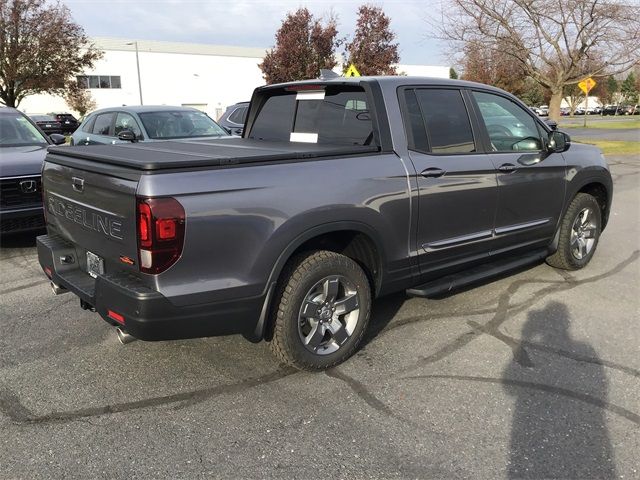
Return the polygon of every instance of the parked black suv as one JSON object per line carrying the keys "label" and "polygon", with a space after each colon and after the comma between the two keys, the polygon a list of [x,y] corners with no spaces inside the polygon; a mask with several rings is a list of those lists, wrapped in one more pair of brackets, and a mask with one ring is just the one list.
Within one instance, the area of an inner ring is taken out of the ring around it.
{"label": "parked black suv", "polygon": [[62,133],[66,135],[72,134],[76,130],[80,124],[78,120],[71,114],[67,113],[57,113],[49,113],[49,115],[53,116],[56,120],[60,122],[62,129]]}
{"label": "parked black suv", "polygon": [[225,112],[218,121],[218,124],[227,130],[231,135],[242,135],[245,122],[249,106],[249,102],[239,102],[227,108]]}

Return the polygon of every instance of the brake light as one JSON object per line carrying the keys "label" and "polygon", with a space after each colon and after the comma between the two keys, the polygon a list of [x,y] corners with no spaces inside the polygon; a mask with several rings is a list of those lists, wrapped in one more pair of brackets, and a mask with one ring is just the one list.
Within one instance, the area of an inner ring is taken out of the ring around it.
{"label": "brake light", "polygon": [[178,201],[170,196],[161,198],[138,198],[138,220],[137,224],[139,260],[140,270],[145,273],[158,274],[164,271],[174,264],[181,256],[184,242],[185,224],[185,214],[184,209]]}
{"label": "brake light", "polygon": [[321,85],[307,84],[304,84],[300,85],[294,85],[286,87],[285,86],[285,91],[309,91],[309,90],[313,91],[324,90],[325,86]]}

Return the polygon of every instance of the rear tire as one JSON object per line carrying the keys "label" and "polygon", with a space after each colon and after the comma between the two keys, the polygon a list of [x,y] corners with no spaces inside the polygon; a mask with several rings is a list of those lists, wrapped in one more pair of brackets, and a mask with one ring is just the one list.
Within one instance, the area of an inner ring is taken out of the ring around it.
{"label": "rear tire", "polygon": [[578,193],[571,202],[563,218],[560,226],[559,239],[557,251],[546,259],[547,263],[554,267],[567,270],[574,270],[581,269],[589,263],[596,249],[601,231],[601,211],[600,206],[594,197],[585,193]]}
{"label": "rear tire", "polygon": [[343,255],[329,251],[317,251],[300,255],[290,261],[282,275],[274,305],[273,334],[270,346],[275,355],[284,363],[298,369],[311,371],[328,369],[346,360],[355,352],[367,328],[371,307],[371,288],[367,277],[362,268],[353,260]]}

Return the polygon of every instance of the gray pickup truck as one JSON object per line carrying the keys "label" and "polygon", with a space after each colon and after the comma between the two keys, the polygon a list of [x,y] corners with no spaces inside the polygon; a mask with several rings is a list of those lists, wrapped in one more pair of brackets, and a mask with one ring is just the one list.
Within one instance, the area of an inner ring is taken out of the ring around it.
{"label": "gray pickup truck", "polygon": [[242,138],[103,146],[50,148],[42,174],[48,234],[37,238],[39,260],[56,293],[74,292],[83,308],[93,310],[118,329],[121,339],[163,340],[239,333],[253,341],[268,340],[279,360],[298,368],[311,370],[332,367],[352,355],[367,329],[373,298],[404,290],[410,295],[428,298],[544,259],[555,268],[578,269],[589,263],[608,218],[612,197],[612,181],[605,159],[595,147],[573,143],[565,133],[550,128],[513,95],[491,87],[470,82],[410,77],[363,77],[316,80],[260,87],[253,94]]}

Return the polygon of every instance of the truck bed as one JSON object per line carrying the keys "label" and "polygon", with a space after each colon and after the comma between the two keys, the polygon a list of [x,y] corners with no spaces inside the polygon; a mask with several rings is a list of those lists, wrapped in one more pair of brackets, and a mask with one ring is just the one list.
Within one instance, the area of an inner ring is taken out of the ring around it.
{"label": "truck bed", "polygon": [[179,168],[210,167],[269,161],[299,160],[312,158],[376,153],[380,149],[376,146],[311,144],[287,142],[271,142],[241,138],[229,138],[225,139],[199,140],[183,140],[160,142],[143,142],[126,144],[65,147],[53,147],[49,149],[50,156],[61,157],[74,158],[145,171],[150,171]]}

